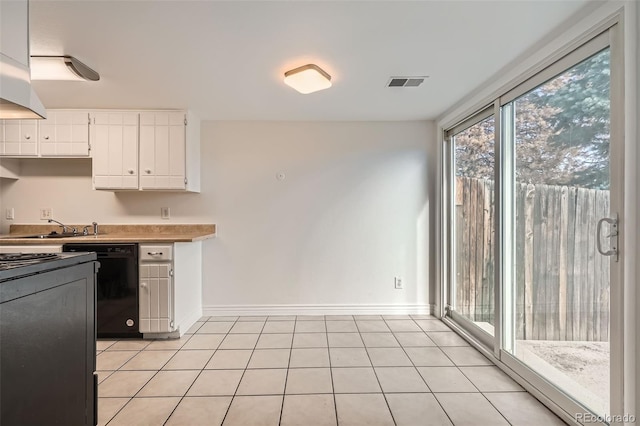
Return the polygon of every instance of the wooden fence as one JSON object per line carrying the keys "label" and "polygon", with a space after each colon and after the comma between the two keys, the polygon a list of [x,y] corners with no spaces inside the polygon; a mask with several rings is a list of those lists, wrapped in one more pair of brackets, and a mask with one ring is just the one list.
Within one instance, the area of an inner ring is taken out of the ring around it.
{"label": "wooden fence", "polygon": [[[537,340],[601,341],[609,340],[609,259],[596,253],[596,226],[599,219],[609,215],[609,191],[560,186],[516,184],[516,220],[515,224],[516,244],[516,331],[518,339]],[[494,323],[494,253],[495,243],[494,190],[492,181],[457,177],[455,206],[456,236],[456,311],[474,321]]]}

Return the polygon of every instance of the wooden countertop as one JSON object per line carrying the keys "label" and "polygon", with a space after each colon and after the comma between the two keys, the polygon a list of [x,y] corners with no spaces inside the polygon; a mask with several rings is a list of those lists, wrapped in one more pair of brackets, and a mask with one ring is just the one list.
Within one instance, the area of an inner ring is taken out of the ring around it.
{"label": "wooden countertop", "polygon": [[[60,232],[60,226],[46,225],[10,225],[10,234],[0,235],[0,245],[52,245],[70,243],[124,243],[129,242],[152,243],[165,243],[201,241],[215,237],[216,228],[214,224],[152,225],[99,225],[99,232],[97,236],[92,235],[58,238],[23,238],[27,236],[48,234],[53,231]],[[81,230],[84,225],[67,225]]]}

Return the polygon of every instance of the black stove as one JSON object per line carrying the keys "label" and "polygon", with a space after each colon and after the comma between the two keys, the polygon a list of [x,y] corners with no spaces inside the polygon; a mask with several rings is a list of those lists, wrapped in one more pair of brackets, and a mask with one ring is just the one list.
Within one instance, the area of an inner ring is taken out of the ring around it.
{"label": "black stove", "polygon": [[36,274],[45,272],[49,270],[57,269],[79,263],[83,263],[88,261],[92,261],[96,259],[95,253],[4,253],[0,255],[0,282],[9,279],[15,279],[21,276]]}
{"label": "black stove", "polygon": [[96,253],[0,253],[0,425],[97,425],[96,336],[95,280],[99,264],[96,260]]}
{"label": "black stove", "polygon": [[4,253],[0,255],[0,270],[4,270],[35,264],[41,262],[60,258],[60,255],[56,253]]}

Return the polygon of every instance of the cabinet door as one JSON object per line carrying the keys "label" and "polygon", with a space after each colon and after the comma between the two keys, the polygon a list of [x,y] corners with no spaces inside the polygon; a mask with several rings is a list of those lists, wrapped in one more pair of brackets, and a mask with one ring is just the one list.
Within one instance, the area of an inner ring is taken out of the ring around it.
{"label": "cabinet door", "polygon": [[139,324],[140,328],[140,332],[145,333],[168,332],[173,331],[172,326],[173,321],[172,306],[172,297],[173,293],[172,289],[171,262],[159,263],[141,264],[140,269],[139,309],[140,319]]}
{"label": "cabinet door", "polygon": [[138,189],[138,113],[97,112],[99,113],[91,113],[92,164],[94,189]]}
{"label": "cabinet door", "polygon": [[85,157],[89,156],[89,117],[87,112],[75,111],[48,111],[48,115],[47,119],[38,121],[39,128],[38,135],[39,133],[40,155],[43,157]]}
{"label": "cabinet door", "polygon": [[15,157],[34,157],[38,155],[37,142],[37,120],[0,120],[0,155]]}
{"label": "cabinet door", "polygon": [[185,189],[185,156],[186,152],[185,135],[185,112],[149,112],[140,114],[140,189]]}

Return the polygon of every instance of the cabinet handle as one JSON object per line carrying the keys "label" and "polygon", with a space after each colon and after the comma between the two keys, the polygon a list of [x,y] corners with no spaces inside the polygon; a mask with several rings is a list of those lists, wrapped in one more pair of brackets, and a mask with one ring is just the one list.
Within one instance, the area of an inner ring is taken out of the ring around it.
{"label": "cabinet handle", "polygon": [[148,252],[148,255],[153,256],[161,256],[164,254],[161,252]]}
{"label": "cabinet handle", "polygon": [[147,284],[146,282],[142,282],[140,285],[141,288],[147,288]]}
{"label": "cabinet handle", "polygon": [[130,169],[128,171],[129,174],[134,174],[134,170]]}
{"label": "cabinet handle", "polygon": [[44,138],[45,140],[49,140],[49,136],[45,136]]}
{"label": "cabinet handle", "polygon": [[26,135],[25,138],[26,139],[28,140],[32,138],[31,137],[30,135]]}
{"label": "cabinet handle", "polygon": [[145,171],[148,175],[149,173],[150,175],[151,171],[150,169],[146,169]]}

